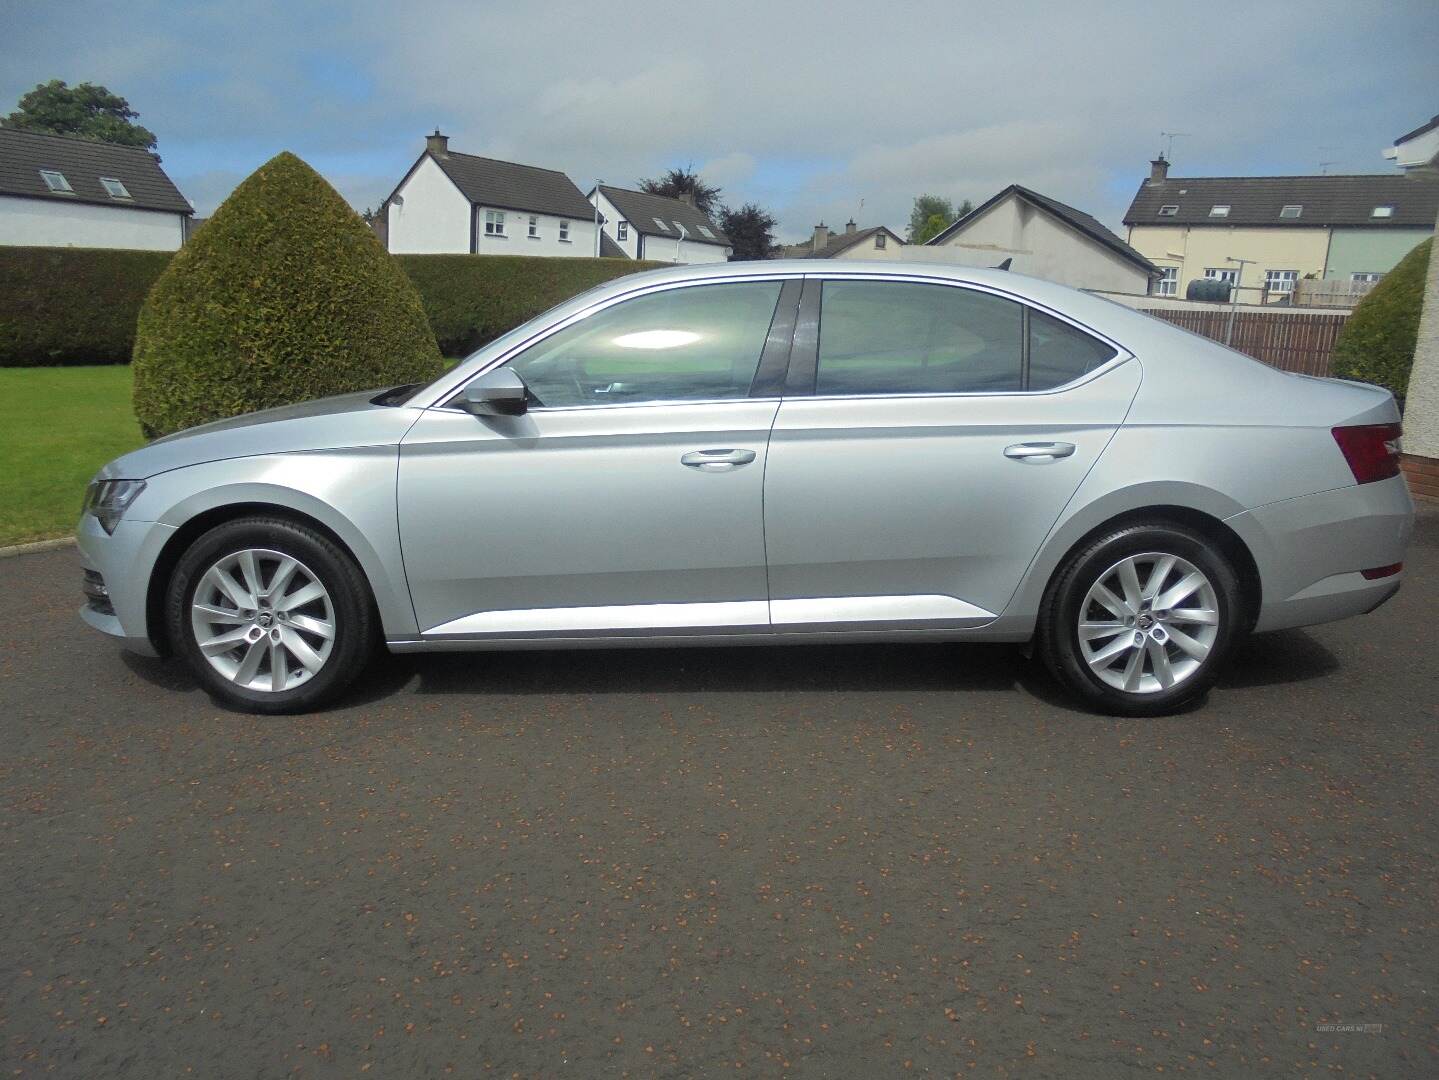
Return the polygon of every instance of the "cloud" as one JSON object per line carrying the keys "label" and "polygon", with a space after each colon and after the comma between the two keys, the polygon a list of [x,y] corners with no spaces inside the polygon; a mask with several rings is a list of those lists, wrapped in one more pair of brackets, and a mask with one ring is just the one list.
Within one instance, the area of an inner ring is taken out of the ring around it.
{"label": "cloud", "polygon": [[422,133],[440,125],[455,148],[564,169],[583,188],[596,176],[619,184],[693,161],[732,203],[756,199],[778,215],[786,237],[803,236],[816,221],[906,224],[911,198],[924,191],[980,201],[1011,182],[1025,183],[1115,224],[1166,130],[1186,133],[1175,145],[1176,171],[1199,174],[1315,171],[1322,159],[1350,171],[1383,171],[1379,148],[1435,112],[1432,43],[1439,35],[1439,7],[1430,0],[1396,0],[1383,13],[1345,0],[1311,0],[1302,19],[1283,6],[1250,8],[1238,22],[1196,7],[1156,10],[1141,2],[1073,3],[832,0],[826,3],[734,0],[718,8],[643,0],[605,7],[575,0],[463,0],[259,2],[135,0],[123,7],[76,0],[68,5],[21,5],[0,44],[0,106],[49,77],[101,81],[127,96],[159,136],[167,170],[206,213],[232,176],[237,179],[282,148],[305,156],[360,206],[386,195],[420,150]]}

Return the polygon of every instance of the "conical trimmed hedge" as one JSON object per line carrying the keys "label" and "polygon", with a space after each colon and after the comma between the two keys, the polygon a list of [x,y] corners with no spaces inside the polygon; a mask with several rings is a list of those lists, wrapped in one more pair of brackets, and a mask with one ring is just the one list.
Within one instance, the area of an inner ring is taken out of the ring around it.
{"label": "conical trimmed hedge", "polygon": [[1335,375],[1385,386],[1402,402],[1406,394],[1414,357],[1427,270],[1433,243],[1432,238],[1416,246],[1360,301],[1342,329],[1334,347],[1332,366]]}
{"label": "conical trimmed hedge", "polygon": [[240,184],[162,273],[140,311],[134,355],[134,408],[147,434],[160,434],[255,410],[345,392],[432,379],[443,369],[441,357],[417,292],[368,227],[327,182],[293,153],[278,154]]}

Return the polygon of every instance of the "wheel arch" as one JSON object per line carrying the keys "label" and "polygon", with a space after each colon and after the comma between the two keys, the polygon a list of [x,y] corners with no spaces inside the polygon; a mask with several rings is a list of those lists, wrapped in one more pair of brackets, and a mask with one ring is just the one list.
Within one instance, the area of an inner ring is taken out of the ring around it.
{"label": "wheel arch", "polygon": [[1112,516],[1087,531],[1067,547],[1048,574],[1043,591],[1047,594],[1071,556],[1100,534],[1142,522],[1168,522],[1188,528],[1212,542],[1230,563],[1238,577],[1244,606],[1243,630],[1247,633],[1257,621],[1262,602],[1262,582],[1255,558],[1242,538],[1220,518],[1189,506],[1174,504],[1160,504],[1130,509]]}
{"label": "wheel arch", "polygon": [[1167,520],[1193,530],[1212,540],[1237,571],[1245,603],[1245,626],[1255,625],[1264,599],[1258,560],[1248,544],[1224,519],[1243,512],[1244,506],[1217,491],[1188,483],[1154,482],[1116,491],[1060,520],[1045,540],[1003,615],[1007,628],[1027,636],[1032,633],[1045,595],[1068,558],[1098,533],[1141,520]]}
{"label": "wheel arch", "polygon": [[[231,521],[259,516],[283,519],[312,529],[336,545],[357,564],[369,590],[369,600],[383,622],[384,611],[376,589],[375,577],[361,552],[330,524],[315,515],[285,504],[260,500],[225,502],[197,511],[178,525],[162,547],[152,567],[146,589],[146,626],[150,642],[161,656],[172,653],[164,616],[165,594],[174,571],[185,551],[210,530]],[[373,552],[367,552],[371,559],[375,558]]]}

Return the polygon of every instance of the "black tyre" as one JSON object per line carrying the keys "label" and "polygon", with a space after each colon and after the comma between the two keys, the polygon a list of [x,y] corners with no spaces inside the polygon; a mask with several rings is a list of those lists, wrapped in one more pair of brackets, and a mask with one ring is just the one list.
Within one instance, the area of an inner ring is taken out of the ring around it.
{"label": "black tyre", "polygon": [[1228,651],[1243,629],[1244,611],[1238,576],[1224,555],[1201,534],[1176,523],[1158,520],[1127,525],[1094,537],[1071,555],[1055,574],[1041,608],[1037,630],[1037,651],[1057,679],[1090,706],[1109,715],[1154,716],[1175,713],[1203,696],[1212,686]]}
{"label": "black tyre", "polygon": [[361,670],[375,645],[377,624],[367,583],[351,557],[323,535],[300,524],[279,518],[251,517],[223,523],[201,536],[180,558],[167,588],[165,614],[170,641],[208,692],[225,704],[251,712],[271,714],[311,711],[340,694]]}

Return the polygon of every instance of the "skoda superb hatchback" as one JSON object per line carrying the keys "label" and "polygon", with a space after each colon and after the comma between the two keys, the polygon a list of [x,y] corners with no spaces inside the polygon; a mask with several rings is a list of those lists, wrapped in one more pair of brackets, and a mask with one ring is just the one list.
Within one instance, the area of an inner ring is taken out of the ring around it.
{"label": "skoda superb hatchback", "polygon": [[847,267],[778,262],[671,269],[627,277],[580,296],[491,343],[432,384],[333,398],[214,423],[159,440],[106,466],[91,485],[79,530],[88,623],[138,651],[178,655],[217,699],[261,713],[307,710],[343,691],[378,641],[395,652],[709,643],[762,644],[912,640],[1029,642],[1060,681],[1091,707],[1123,715],[1165,714],[1204,694],[1241,635],[1365,614],[1398,590],[1413,508],[1398,466],[1399,414],[1390,393],[1370,386],[1286,374],[1127,308],[1067,288],[1003,272],[899,265]]}

